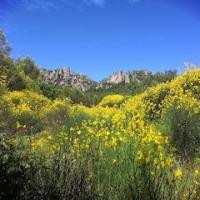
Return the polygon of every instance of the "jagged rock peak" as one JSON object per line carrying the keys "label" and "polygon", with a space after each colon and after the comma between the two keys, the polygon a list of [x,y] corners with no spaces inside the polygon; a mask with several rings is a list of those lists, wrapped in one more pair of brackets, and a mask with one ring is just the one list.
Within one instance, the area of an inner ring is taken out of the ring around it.
{"label": "jagged rock peak", "polygon": [[79,73],[75,73],[68,67],[64,67],[60,68],[53,70],[42,69],[40,70],[43,76],[43,79],[47,82],[64,87],[71,87],[79,89],[83,91],[87,91],[95,82],[88,77]]}
{"label": "jagged rock peak", "polygon": [[119,71],[118,71],[114,73],[106,79],[103,80],[104,83],[113,84],[125,83],[129,83],[135,80],[139,80],[138,81],[144,78],[150,74],[150,72],[142,70],[137,71],[135,70],[136,71],[131,71],[125,72],[121,70]]}
{"label": "jagged rock peak", "polygon": [[121,70],[119,71],[118,71],[113,74],[108,78],[106,82],[108,83],[112,83],[116,84],[124,82],[126,83],[130,83],[130,79],[128,75],[129,74],[127,74]]}

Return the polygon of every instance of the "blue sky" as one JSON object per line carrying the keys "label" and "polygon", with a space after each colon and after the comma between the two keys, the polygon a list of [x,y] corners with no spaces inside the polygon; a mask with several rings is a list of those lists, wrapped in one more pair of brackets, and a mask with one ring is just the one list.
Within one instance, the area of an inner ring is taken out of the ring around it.
{"label": "blue sky", "polygon": [[129,70],[144,69],[154,71],[163,71],[169,69],[176,69],[182,66],[184,62],[191,62],[196,64],[200,64],[200,0],[0,0],[0,28],[4,31],[13,47],[12,55],[15,57],[28,55],[32,57],[38,65],[51,69],[63,66],[71,67],[73,71],[85,74],[96,80],[103,78],[118,70]]}

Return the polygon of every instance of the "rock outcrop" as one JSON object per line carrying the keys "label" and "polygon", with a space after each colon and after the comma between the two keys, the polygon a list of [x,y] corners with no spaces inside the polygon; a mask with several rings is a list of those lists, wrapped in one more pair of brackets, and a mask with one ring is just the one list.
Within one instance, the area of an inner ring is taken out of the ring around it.
{"label": "rock outcrop", "polygon": [[102,81],[105,85],[105,83],[110,84],[128,83],[130,83],[136,80],[140,81],[141,80],[145,78],[152,73],[146,71],[140,70],[142,71],[130,71],[126,72],[120,71],[114,73],[110,76]]}
{"label": "rock outcrop", "polygon": [[61,68],[54,70],[50,70],[42,69],[40,70],[44,80],[49,83],[63,87],[70,87],[79,89],[83,91],[87,91],[91,86],[95,84],[95,81],[92,80],[88,77],[87,76],[72,72],[69,67],[63,67],[65,68]]}

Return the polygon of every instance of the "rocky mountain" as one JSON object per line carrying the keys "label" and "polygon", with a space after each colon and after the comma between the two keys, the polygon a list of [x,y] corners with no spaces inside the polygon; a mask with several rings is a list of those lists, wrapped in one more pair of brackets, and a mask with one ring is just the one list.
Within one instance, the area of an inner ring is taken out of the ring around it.
{"label": "rocky mountain", "polygon": [[70,68],[66,67],[62,68],[61,68],[54,70],[50,70],[42,69],[40,70],[44,80],[49,83],[63,87],[71,87],[79,89],[83,91],[87,91],[92,85],[96,84],[96,82],[92,80],[88,77],[87,76],[72,72]]}
{"label": "rocky mountain", "polygon": [[144,78],[149,75],[150,75],[150,72],[145,71],[141,70],[142,71],[130,71],[126,72],[120,71],[114,73],[106,79],[102,81],[104,82],[113,84],[118,84],[123,82],[124,83],[130,83],[135,80],[139,80],[138,81]]}
{"label": "rocky mountain", "polygon": [[61,68],[54,70],[50,70],[42,69],[40,70],[43,76],[43,78],[46,82],[50,83],[64,87],[71,87],[79,89],[83,91],[87,91],[88,90],[92,87],[100,88],[104,87],[105,88],[109,88],[113,86],[114,85],[121,83],[130,83],[134,81],[140,81],[152,73],[146,71],[140,70],[142,71],[130,71],[126,72],[120,71],[113,73],[112,75],[105,79],[99,82],[96,82],[84,75],[77,73],[72,72],[69,67],[63,67],[65,68]]}
{"label": "rocky mountain", "polygon": [[142,80],[151,74],[152,73],[143,70],[137,71],[131,71],[125,72],[120,70],[112,74],[112,75],[105,79],[99,82],[98,87],[98,88],[101,87],[109,88],[117,84],[124,83],[130,83],[134,81],[140,81]]}

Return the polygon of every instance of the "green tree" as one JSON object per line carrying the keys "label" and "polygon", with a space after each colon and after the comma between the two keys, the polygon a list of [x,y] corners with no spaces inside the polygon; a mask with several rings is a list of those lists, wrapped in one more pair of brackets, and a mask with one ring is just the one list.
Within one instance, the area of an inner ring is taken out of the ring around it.
{"label": "green tree", "polygon": [[52,84],[47,83],[44,81],[39,81],[38,84],[41,91],[43,95],[53,100],[60,97],[62,93],[62,89]]}
{"label": "green tree", "polygon": [[63,97],[67,97],[71,99],[73,103],[84,103],[84,93],[81,91],[79,89],[66,87],[66,88],[63,89],[62,97],[63,95]]}
{"label": "green tree", "polygon": [[8,81],[8,74],[14,71],[13,69],[14,65],[12,60],[9,56],[11,49],[10,45],[7,40],[4,33],[1,30],[0,32],[0,82],[1,86],[6,86]]}
{"label": "green tree", "polygon": [[17,74],[19,73],[12,73],[14,74],[10,74],[9,78],[8,85],[9,90],[13,91],[16,90],[20,90],[18,91],[25,89],[26,89],[26,83],[22,74],[21,73]]}
{"label": "green tree", "polygon": [[22,68],[20,69],[23,70],[25,75],[29,77],[33,80],[37,80],[39,78],[40,74],[40,72],[38,68],[34,62],[30,57],[26,57],[24,58],[20,58],[16,61],[16,65],[20,67],[18,68]]}

